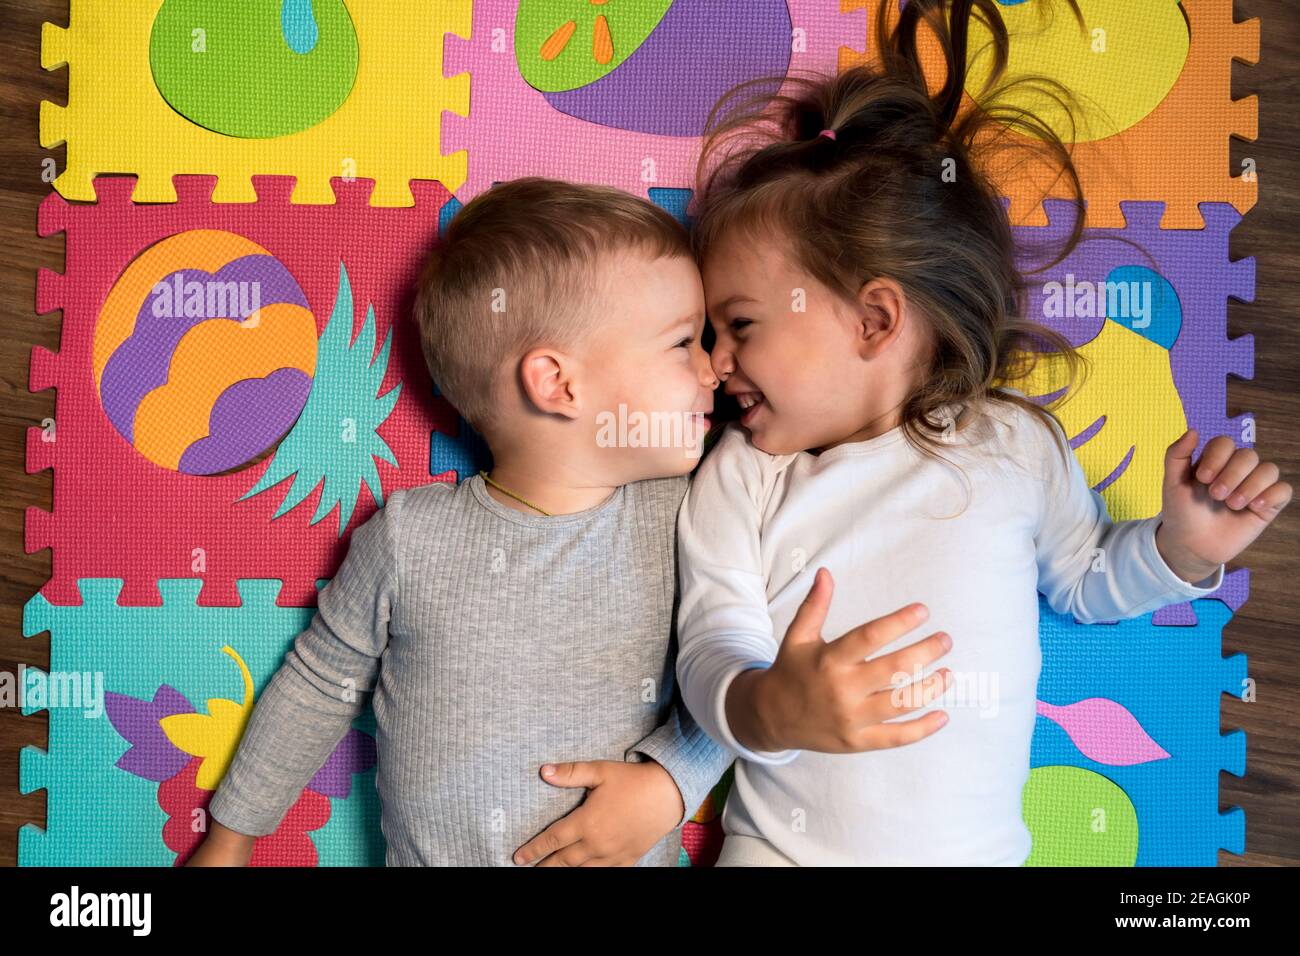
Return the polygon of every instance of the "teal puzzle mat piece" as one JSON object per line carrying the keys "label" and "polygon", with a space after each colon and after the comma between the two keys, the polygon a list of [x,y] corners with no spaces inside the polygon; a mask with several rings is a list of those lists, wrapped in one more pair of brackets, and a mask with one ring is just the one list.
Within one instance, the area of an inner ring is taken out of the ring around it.
{"label": "teal puzzle mat piece", "polygon": [[[196,789],[192,780],[200,758],[180,750],[159,728],[159,715],[190,710],[207,715],[211,699],[245,702],[244,665],[256,691],[266,685],[298,633],[307,626],[316,609],[277,606],[280,581],[239,580],[240,607],[199,607],[200,579],[160,580],[161,607],[123,607],[115,603],[123,582],[115,579],[81,579],[82,605],[53,606],[38,594],[24,608],[24,635],[29,637],[46,630],[51,632],[51,671],[28,668],[24,683],[29,694],[45,686],[45,699],[25,700],[22,713],[48,710],[49,750],[26,746],[20,753],[20,791],[47,790],[47,827],[25,824],[19,831],[19,866],[171,866],[199,840],[190,822],[214,791]],[[289,865],[383,865],[385,852],[374,780],[374,715],[368,707],[276,832],[257,841],[265,862]],[[215,760],[233,756],[243,724],[213,732]],[[302,807],[314,828],[293,832],[295,812]]]}

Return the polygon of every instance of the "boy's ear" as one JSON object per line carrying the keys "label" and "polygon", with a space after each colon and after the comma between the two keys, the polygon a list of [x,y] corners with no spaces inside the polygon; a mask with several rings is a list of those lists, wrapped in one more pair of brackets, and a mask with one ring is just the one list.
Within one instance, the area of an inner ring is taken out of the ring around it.
{"label": "boy's ear", "polygon": [[573,373],[577,365],[572,357],[560,351],[545,347],[538,347],[526,353],[520,361],[519,370],[520,383],[527,401],[544,414],[557,414],[570,419],[577,418],[579,413],[575,383]]}
{"label": "boy's ear", "polygon": [[859,355],[865,359],[873,359],[899,337],[904,325],[906,309],[906,295],[896,282],[887,278],[877,278],[865,282],[859,290],[857,298],[860,307],[859,326]]}

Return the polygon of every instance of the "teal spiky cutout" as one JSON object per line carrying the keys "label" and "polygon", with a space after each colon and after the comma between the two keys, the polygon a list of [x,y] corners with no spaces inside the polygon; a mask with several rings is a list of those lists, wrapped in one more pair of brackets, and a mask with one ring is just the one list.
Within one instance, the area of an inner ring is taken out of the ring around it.
{"label": "teal spiky cutout", "polygon": [[375,462],[376,457],[397,466],[396,457],[377,431],[395,407],[401,388],[400,383],[382,395],[378,394],[387,370],[392,335],[390,331],[376,357],[376,324],[373,306],[367,306],[367,316],[355,343],[350,342],[354,319],[352,292],[345,265],[340,262],[340,280],[334,308],[319,342],[315,380],[300,418],[280,444],[271,463],[254,487],[240,497],[241,502],[293,476],[293,483],[273,518],[279,518],[299,504],[323,481],[324,486],[311,524],[318,523],[339,504],[339,537],[350,521],[364,481],[378,506],[383,504],[382,487]]}

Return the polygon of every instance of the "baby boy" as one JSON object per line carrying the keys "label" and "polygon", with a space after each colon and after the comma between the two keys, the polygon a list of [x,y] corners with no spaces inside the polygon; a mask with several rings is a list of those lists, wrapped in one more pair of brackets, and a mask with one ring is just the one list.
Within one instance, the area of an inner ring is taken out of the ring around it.
{"label": "baby boy", "polygon": [[272,833],[370,700],[377,723],[378,781],[388,865],[678,864],[681,828],[734,757],[700,730],[682,704],[674,682],[675,519],[708,427],[716,381],[700,339],[705,321],[703,291],[684,228],[665,211],[616,189],[524,178],[495,186],[459,210],[421,276],[415,305],[426,361],[442,393],[488,442],[494,468],[456,484],[435,483],[390,493],[385,506],[356,530],[339,572],[320,593],[317,611],[263,691],[209,811],[214,823],[190,865],[244,865],[257,836]]}

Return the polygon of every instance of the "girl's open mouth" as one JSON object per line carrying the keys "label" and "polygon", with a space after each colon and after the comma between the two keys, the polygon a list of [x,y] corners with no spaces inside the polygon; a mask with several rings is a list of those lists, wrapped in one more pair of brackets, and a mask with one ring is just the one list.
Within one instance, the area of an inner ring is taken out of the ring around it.
{"label": "girl's open mouth", "polygon": [[758,409],[764,405],[765,401],[763,393],[755,391],[738,393],[735,397],[737,402],[743,413],[740,420],[741,424],[748,424],[756,414]]}

